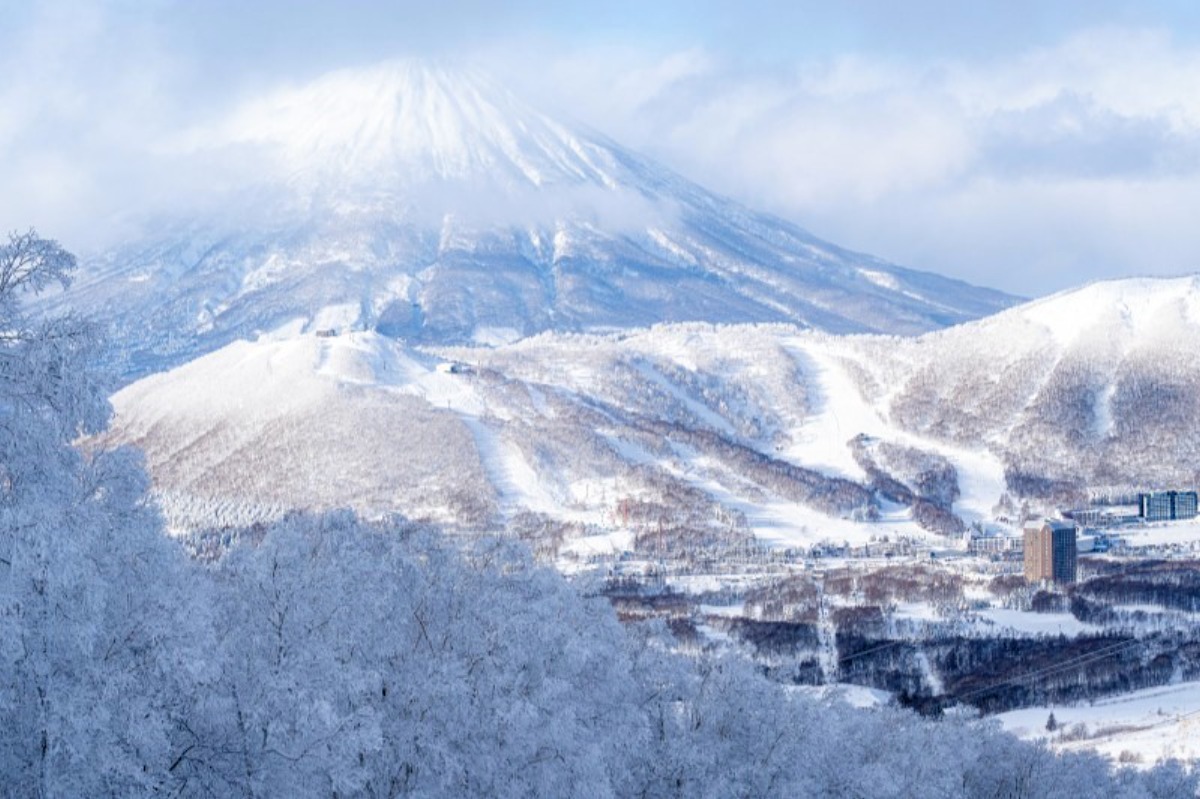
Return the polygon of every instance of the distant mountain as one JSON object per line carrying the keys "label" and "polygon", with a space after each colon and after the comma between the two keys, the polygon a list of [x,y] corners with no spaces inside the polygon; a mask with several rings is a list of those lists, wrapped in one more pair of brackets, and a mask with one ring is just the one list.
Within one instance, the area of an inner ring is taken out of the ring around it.
{"label": "distant mountain", "polygon": [[115,395],[114,438],[144,447],[157,490],[179,528],[217,517],[229,525],[269,517],[290,508],[350,505],[370,514],[397,512],[480,527],[502,522],[558,531],[581,556],[592,549],[659,546],[656,535],[697,543],[753,535],[788,546],[867,541],[871,536],[951,534],[972,522],[1080,501],[1090,491],[1195,486],[1200,480],[1200,363],[1193,350],[1200,337],[1200,278],[1106,282],[1027,304],[977,322],[916,337],[827,335],[786,325],[721,326],[686,324],[602,335],[548,333],[501,347],[416,348],[369,331],[329,337],[292,333],[234,344],[179,368],[134,383]]}
{"label": "distant mountain", "polygon": [[478,74],[402,61],[366,70],[340,72],[246,105],[228,119],[187,136],[181,146],[204,158],[235,156],[244,167],[238,182],[218,211],[152,222],[142,237],[87,263],[85,277],[60,301],[112,322],[115,338],[129,355],[126,373],[142,374],[175,364],[233,341],[269,331],[373,330],[389,337],[428,343],[509,341],[545,330],[589,331],[683,321],[786,322],[830,332],[920,333],[986,315],[1014,303],[1010,296],[924,272],[909,270],[829,244],[780,219],[757,213],[704,189],[599,135],[552,120]]}

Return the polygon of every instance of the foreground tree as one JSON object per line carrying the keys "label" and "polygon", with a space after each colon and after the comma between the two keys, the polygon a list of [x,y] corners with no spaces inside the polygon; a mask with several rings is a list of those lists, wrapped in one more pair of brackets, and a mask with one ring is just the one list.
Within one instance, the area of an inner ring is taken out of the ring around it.
{"label": "foreground tree", "polygon": [[58,245],[31,232],[11,235],[0,249],[0,725],[0,772],[17,795],[43,796],[116,794],[150,789],[160,777],[144,766],[169,753],[172,656],[184,654],[186,647],[165,648],[179,629],[174,618],[183,606],[183,596],[171,583],[184,564],[162,537],[156,515],[143,503],[146,485],[138,459],[128,451],[84,452],[73,442],[104,427],[110,413],[104,385],[91,367],[99,340],[94,327],[71,315],[41,321],[26,313],[27,299],[54,284],[67,285],[76,260]]}

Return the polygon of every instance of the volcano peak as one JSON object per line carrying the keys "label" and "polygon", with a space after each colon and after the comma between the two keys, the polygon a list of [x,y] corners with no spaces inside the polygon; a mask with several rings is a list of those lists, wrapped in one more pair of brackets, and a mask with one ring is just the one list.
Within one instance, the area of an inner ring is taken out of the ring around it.
{"label": "volcano peak", "polygon": [[340,182],[386,181],[398,186],[436,181],[472,181],[481,179],[512,186],[615,184],[614,160],[605,147],[532,109],[495,81],[476,70],[414,60],[398,60],[367,68],[338,70],[301,86],[285,88],[243,105],[206,137],[211,144],[259,146],[290,174]]}

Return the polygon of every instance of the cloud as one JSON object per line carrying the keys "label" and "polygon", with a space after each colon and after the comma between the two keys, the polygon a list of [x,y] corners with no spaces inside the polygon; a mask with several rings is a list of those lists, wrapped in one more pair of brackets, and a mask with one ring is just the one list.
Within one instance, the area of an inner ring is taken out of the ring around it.
{"label": "cloud", "polygon": [[1092,98],[1065,92],[1052,100],[1026,110],[995,112],[980,130],[980,169],[995,177],[1021,178],[1034,177],[1126,178],[1149,177],[1168,178],[1195,173],[1200,167],[1200,142],[1194,132],[1179,129],[1165,116],[1122,116],[1110,108],[1102,107]]}
{"label": "cloud", "polygon": [[[795,220],[821,236],[898,261],[1027,294],[1039,294],[1098,277],[1197,270],[1200,235],[1184,211],[1200,189],[1200,48],[1178,42],[1166,31],[1105,27],[1074,32],[1054,43],[999,56],[940,58],[848,53],[761,66],[705,50],[661,55],[661,70],[641,52],[622,65],[611,52],[571,55],[545,71],[543,91],[635,148],[646,150],[702,183]],[[646,81],[633,103],[615,75],[666,76]],[[689,71],[665,68],[681,60],[697,66]]]}
{"label": "cloud", "polygon": [[242,164],[222,164],[171,148],[182,132],[202,128],[253,98],[332,70],[412,54],[470,58],[540,105],[574,118],[716,190],[789,218],[824,238],[892,260],[1027,294],[1047,292],[1099,276],[1197,269],[1200,233],[1188,213],[1200,194],[1200,52],[1189,28],[1162,10],[1163,25],[1145,24],[1122,3],[1066,4],[1043,12],[1039,3],[974,5],[970,14],[939,2],[837,4],[752,2],[734,12],[719,3],[616,3],[585,11],[569,4],[416,3],[211,2],[111,1],[16,4],[0,33],[0,74],[13,77],[0,83],[0,227],[37,227],[81,249],[121,235],[113,219],[186,206],[237,182]]}
{"label": "cloud", "polygon": [[37,225],[46,234],[65,238],[74,246],[89,239],[99,217],[107,217],[153,193],[156,172],[146,157],[145,144],[178,120],[180,108],[174,94],[177,61],[162,48],[160,34],[152,23],[95,3],[31,4],[20,23],[0,33],[0,74],[13,77],[0,83],[0,173],[4,173],[4,191],[0,193],[0,223],[7,229]]}

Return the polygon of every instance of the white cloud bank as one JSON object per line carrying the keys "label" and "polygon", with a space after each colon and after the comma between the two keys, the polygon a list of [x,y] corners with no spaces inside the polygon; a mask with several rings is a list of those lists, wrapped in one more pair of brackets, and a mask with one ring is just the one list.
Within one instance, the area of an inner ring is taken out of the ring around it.
{"label": "white cloud bank", "polygon": [[1200,228],[1190,221],[1200,189],[1200,52],[1179,44],[1165,31],[1107,28],[1078,32],[1053,46],[1032,49],[1007,58],[921,61],[850,54],[753,69],[699,49],[656,57],[629,51],[594,51],[562,57],[542,73],[555,78],[541,83],[551,101],[634,147],[641,148],[712,187],[795,220],[827,239],[898,261],[1027,294],[1038,294],[1096,278],[1136,274],[1161,274],[1200,270]]}

